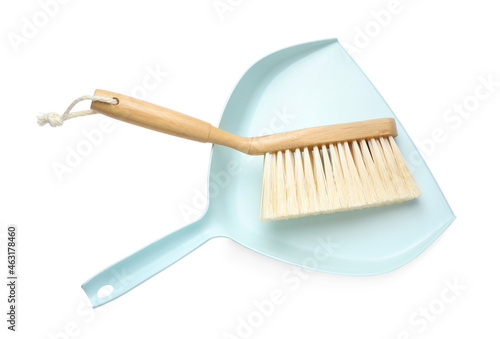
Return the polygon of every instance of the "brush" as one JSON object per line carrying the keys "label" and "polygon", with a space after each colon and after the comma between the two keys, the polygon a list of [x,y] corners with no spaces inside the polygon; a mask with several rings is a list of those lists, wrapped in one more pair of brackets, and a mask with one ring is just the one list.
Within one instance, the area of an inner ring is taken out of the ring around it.
{"label": "brush", "polygon": [[260,220],[276,220],[397,203],[417,198],[421,193],[394,139],[398,135],[394,118],[384,118],[309,128],[259,137],[244,137],[235,135],[217,128],[206,122],[172,110],[120,94],[103,90],[96,90],[93,97],[84,97],[92,99],[91,110],[80,113],[70,113],[73,103],[62,117],[53,113],[39,117],[40,125],[48,122],[53,126],[60,126],[64,119],[98,112],[119,120],[175,136],[201,142],[207,142],[229,147],[250,155],[264,155]]}

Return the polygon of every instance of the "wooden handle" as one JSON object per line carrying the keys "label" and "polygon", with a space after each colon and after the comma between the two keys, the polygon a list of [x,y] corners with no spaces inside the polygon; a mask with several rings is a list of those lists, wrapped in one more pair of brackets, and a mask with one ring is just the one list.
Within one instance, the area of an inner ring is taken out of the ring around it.
{"label": "wooden handle", "polygon": [[331,143],[392,136],[398,136],[394,118],[384,118],[340,124],[316,127],[287,132],[271,135],[251,138],[238,136],[219,129],[206,122],[166,108],[120,94],[98,89],[93,95],[117,99],[118,103],[116,105],[95,101],[90,105],[92,109],[111,117],[140,126],[179,137],[202,142],[208,142],[233,148],[239,151],[252,155],[258,155],[281,150],[327,145]]}
{"label": "wooden handle", "polygon": [[219,129],[206,122],[173,110],[166,108],[147,102],[120,94],[108,91],[97,89],[93,95],[117,99],[118,103],[116,105],[95,101],[92,102],[91,109],[119,120],[164,133],[183,138],[205,143],[208,142],[227,146],[238,150],[247,153],[251,142],[251,138],[246,138],[234,135]]}

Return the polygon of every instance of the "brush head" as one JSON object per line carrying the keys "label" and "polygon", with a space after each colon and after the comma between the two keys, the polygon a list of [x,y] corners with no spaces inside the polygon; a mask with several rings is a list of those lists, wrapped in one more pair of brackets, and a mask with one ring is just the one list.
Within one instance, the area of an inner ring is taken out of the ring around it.
{"label": "brush head", "polygon": [[261,220],[276,220],[324,213],[328,213],[403,202],[418,197],[421,193],[413,178],[393,137],[383,137],[333,143],[317,146],[294,149],[265,154],[262,184]]}

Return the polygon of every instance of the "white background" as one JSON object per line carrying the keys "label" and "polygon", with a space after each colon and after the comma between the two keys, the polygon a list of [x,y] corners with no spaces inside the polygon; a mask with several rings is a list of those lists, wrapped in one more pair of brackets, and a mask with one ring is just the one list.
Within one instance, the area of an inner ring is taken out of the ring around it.
{"label": "white background", "polygon": [[[303,1],[223,0],[231,9],[219,14],[211,1],[70,1],[51,8],[52,15],[45,23],[41,1],[2,2],[0,10],[1,33],[0,94],[2,99],[0,130],[0,187],[1,265],[5,267],[5,229],[10,222],[19,225],[19,332],[11,334],[1,316],[1,338],[160,338],[243,337],[236,332],[240,317],[245,320],[257,309],[254,303],[268,298],[274,289],[283,290],[286,299],[247,338],[443,338],[498,337],[499,297],[498,163],[497,134],[499,122],[500,88],[497,83],[488,99],[476,100],[477,106],[450,124],[442,116],[456,105],[475,102],[472,97],[482,78],[500,82],[500,57],[498,9],[492,0],[460,1],[402,0],[395,5],[388,0],[366,1]],[[75,119],[58,128],[36,125],[38,112],[63,111],[74,98],[100,88],[136,95],[150,68],[168,72],[146,94],[146,100],[194,115],[216,125],[229,95],[242,73],[261,57],[287,46],[336,36],[356,60],[398,116],[413,140],[418,144],[458,219],[433,245],[411,263],[391,273],[372,277],[346,277],[310,272],[295,291],[281,279],[292,267],[255,253],[225,239],[212,240],[156,277],[95,313],[90,308],[80,284],[105,267],[196,219],[198,215],[182,215],[180,206],[190,206],[197,195],[205,191],[210,146],[176,139],[112,120],[112,128],[78,165],[58,179],[52,164],[64,162],[69,150],[85,139],[84,132],[98,128],[107,118],[96,116]],[[419,309],[437,305],[447,282],[462,285],[457,297],[425,326],[416,326],[410,320]],[[7,309],[5,282],[2,277],[0,313]],[[39,26],[36,31],[22,37],[26,20]],[[376,13],[391,13],[376,22]],[[424,141],[438,134],[438,142]]]}

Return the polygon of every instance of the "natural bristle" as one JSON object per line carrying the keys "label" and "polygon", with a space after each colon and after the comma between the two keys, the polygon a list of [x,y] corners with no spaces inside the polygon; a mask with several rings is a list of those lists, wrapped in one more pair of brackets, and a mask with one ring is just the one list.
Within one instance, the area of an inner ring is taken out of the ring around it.
{"label": "natural bristle", "polygon": [[281,151],[265,154],[262,184],[261,220],[274,220],[341,211],[397,203],[413,199],[419,196],[421,192],[415,182],[393,137],[382,137],[380,138],[315,146],[311,149],[307,148]]}

